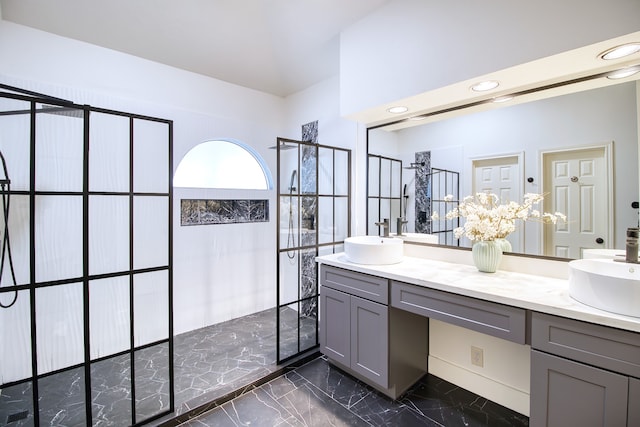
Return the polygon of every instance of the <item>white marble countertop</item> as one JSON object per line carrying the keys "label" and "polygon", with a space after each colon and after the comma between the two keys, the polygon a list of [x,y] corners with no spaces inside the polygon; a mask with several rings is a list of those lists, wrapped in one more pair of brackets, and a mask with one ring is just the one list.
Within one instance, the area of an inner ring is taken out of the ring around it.
{"label": "white marble countertop", "polygon": [[557,279],[541,276],[503,271],[492,273],[481,273],[473,266],[405,256],[401,263],[389,265],[370,265],[358,264],[348,261],[343,253],[316,257],[318,263],[324,264],[421,286],[540,312],[627,330],[640,333],[640,318],[619,315],[587,306],[571,298],[568,292],[568,280]]}

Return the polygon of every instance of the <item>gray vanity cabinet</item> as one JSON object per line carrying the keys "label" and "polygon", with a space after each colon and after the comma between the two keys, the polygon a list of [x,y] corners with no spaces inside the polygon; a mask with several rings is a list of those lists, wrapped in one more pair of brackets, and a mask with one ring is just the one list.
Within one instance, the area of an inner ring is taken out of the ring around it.
{"label": "gray vanity cabinet", "polygon": [[428,320],[419,316],[393,309],[388,306],[389,292],[389,280],[329,266],[320,265],[320,350],[331,362],[387,395],[395,399],[423,375],[427,369],[428,343]]}
{"label": "gray vanity cabinet", "polygon": [[539,313],[532,313],[531,393],[530,426],[535,427],[599,426],[613,427],[638,426],[640,401],[638,378],[640,374],[640,336],[636,333]]}

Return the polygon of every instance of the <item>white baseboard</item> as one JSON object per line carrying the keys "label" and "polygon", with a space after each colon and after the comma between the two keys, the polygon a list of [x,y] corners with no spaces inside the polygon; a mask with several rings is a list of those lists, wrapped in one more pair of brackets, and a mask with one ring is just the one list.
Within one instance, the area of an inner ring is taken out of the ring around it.
{"label": "white baseboard", "polygon": [[430,355],[428,365],[430,373],[444,380],[448,381],[474,393],[526,416],[529,416],[530,410],[530,394],[488,378]]}

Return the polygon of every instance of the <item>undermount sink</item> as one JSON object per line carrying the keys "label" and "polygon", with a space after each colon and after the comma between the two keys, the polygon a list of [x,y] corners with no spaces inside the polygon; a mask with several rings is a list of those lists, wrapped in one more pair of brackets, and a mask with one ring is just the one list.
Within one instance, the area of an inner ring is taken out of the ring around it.
{"label": "undermount sink", "polygon": [[352,262],[360,264],[367,264],[378,265],[395,264],[401,262],[403,257],[403,240],[391,237],[366,236],[347,237],[344,242],[344,249],[347,259]]}
{"label": "undermount sink", "polygon": [[569,262],[569,293],[571,297],[580,302],[593,307],[610,312],[629,316],[640,317],[640,264],[634,264],[614,261],[609,259],[582,259]]}

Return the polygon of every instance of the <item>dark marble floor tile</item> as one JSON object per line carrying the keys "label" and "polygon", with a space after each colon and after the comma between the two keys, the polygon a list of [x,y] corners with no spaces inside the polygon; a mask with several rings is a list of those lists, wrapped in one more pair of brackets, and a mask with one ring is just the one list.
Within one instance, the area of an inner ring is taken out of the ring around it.
{"label": "dark marble floor tile", "polygon": [[299,421],[301,425],[308,426],[370,426],[367,422],[335,400],[331,398],[316,387],[309,383],[305,383],[276,400],[280,405],[294,415],[295,419]]}
{"label": "dark marble floor tile", "polygon": [[349,408],[368,396],[369,394],[374,393],[373,389],[330,364],[323,358],[319,358],[294,371],[332,398],[344,406]]}
{"label": "dark marble floor tile", "polygon": [[431,375],[426,375],[400,399],[400,402],[419,414],[448,427],[465,426],[473,427],[528,426],[528,417],[522,415],[490,401],[453,384]]}

